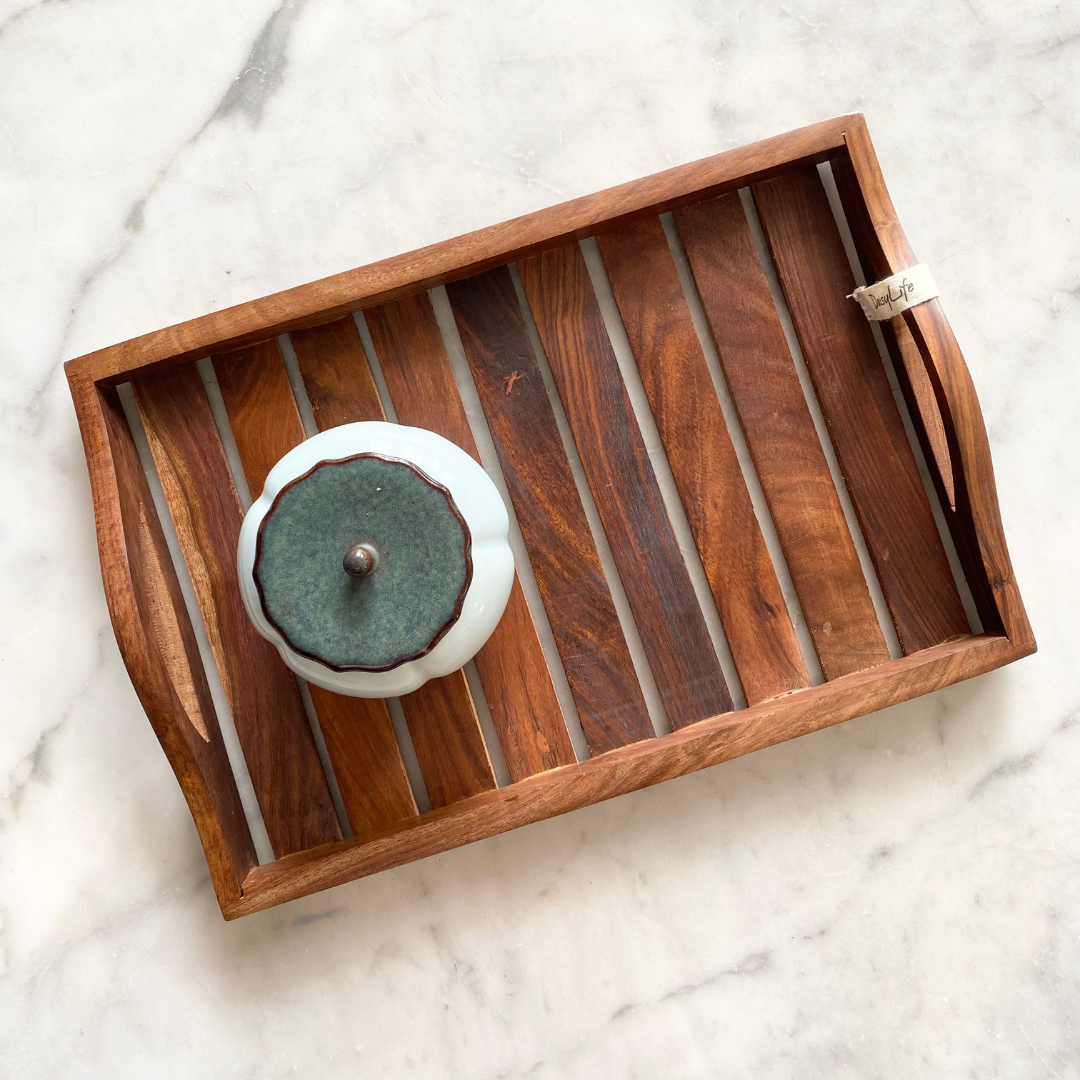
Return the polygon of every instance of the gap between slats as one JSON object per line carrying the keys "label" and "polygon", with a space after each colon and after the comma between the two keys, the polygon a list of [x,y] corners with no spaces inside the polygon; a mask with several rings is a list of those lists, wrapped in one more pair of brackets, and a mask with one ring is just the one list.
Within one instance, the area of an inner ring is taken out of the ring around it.
{"label": "gap between slats", "polygon": [[746,697],[714,599],[683,507],[681,498],[625,331],[605,268],[594,237],[578,242],[590,273],[593,288],[634,414],[641,432],[679,549],[690,576],[691,583],[731,696],[734,708],[739,710],[747,705]]}
{"label": "gap between slats", "polygon": [[769,254],[763,230],[749,188],[742,188],[739,194],[765,276],[814,426],[826,460],[872,601],[876,617],[892,659],[899,659],[904,655],[878,579],[829,435],[783,293]]}
{"label": "gap between slats", "polygon": [[623,634],[655,734],[661,736],[672,730],[617,568],[610,545],[599,516],[545,351],[516,266],[512,264],[510,271],[519,306],[525,321],[526,331],[544,382],[544,387],[553,410],[557,427]]}
{"label": "gap between slats", "polygon": [[[401,703],[398,698],[385,698],[387,709],[408,782],[419,813],[426,813],[432,808],[427,786],[423,781],[423,775]],[[292,388],[303,429],[308,438],[319,433],[319,426],[315,418],[292,343],[287,334],[282,334],[278,342],[289,383]],[[373,374],[384,402],[383,388],[373,367]],[[319,721],[312,707],[308,715],[317,727]]]}
{"label": "gap between slats", "polygon": [[756,518],[772,562],[812,686],[821,684],[825,678],[760,481],[708,328],[706,318],[689,263],[671,214],[665,213],[661,220],[697,335],[742,473]]}
{"label": "gap between slats", "polygon": [[[245,514],[251,506],[253,499],[230,422],[211,359],[206,357],[195,364],[201,378],[224,452]],[[305,681],[294,675],[322,768],[325,775],[343,835],[350,837],[353,833],[345,808],[337,778],[330,759],[323,734]]]}
{"label": "gap between slats", "polygon": [[[471,694],[485,745],[498,786],[504,786],[510,782],[510,776],[503,752],[495,731],[487,699],[471,660],[464,668],[466,680]],[[399,423],[398,416],[386,383],[379,357],[362,312],[358,312],[354,317],[366,357],[388,422]]]}
{"label": "gap between slats", "polygon": [[[910,444],[958,592],[972,633],[977,635],[983,633],[983,625],[977,611],[973,596],[945,518],[944,511],[917,434],[908,404],[899,383],[892,357],[886,345],[880,324],[872,321],[870,327]],[[857,253],[849,222],[843,209],[830,163],[826,162],[818,166],[818,172],[827,196],[857,287],[868,283]]]}
{"label": "gap between slats", "polygon": [[245,817],[260,864],[273,862],[274,854],[225,693],[220,674],[209,640],[190,577],[130,383],[123,383],[117,390],[151,493],[196,639],[200,657],[207,680],[230,767],[236,783]]}

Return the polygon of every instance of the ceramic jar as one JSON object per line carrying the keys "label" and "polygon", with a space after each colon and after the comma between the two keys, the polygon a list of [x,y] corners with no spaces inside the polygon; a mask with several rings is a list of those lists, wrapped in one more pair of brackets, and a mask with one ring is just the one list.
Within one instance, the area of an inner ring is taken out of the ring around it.
{"label": "ceramic jar", "polygon": [[428,430],[372,421],[331,428],[298,445],[276,464],[242,524],[237,555],[242,598],[255,627],[276,646],[286,664],[303,679],[338,693],[364,697],[400,696],[459,668],[479,650],[494,629],[507,603],[514,575],[506,509],[497,488],[480,465],[460,448]]}

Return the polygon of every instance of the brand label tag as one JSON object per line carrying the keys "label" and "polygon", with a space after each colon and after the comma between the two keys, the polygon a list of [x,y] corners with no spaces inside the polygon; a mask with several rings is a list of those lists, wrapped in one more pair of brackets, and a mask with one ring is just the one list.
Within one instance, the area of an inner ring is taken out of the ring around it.
{"label": "brand label tag", "polygon": [[851,297],[857,301],[868,319],[872,321],[881,321],[889,319],[915,305],[937,297],[939,292],[929,268],[924,264],[918,264],[873,284],[855,289]]}

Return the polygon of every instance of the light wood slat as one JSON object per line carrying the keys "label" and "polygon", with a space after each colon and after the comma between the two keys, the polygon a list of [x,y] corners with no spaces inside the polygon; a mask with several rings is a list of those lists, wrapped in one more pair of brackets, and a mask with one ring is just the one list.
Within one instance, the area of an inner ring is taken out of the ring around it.
{"label": "light wood slat", "polygon": [[677,210],[674,216],[679,236],[688,257],[719,359],[825,677],[831,679],[886,662],[889,655],[855,548],[772,298],[738,194],[733,193]]}
{"label": "light wood slat", "polygon": [[354,832],[361,835],[386,825],[416,817],[418,810],[405,769],[385,700],[352,697],[334,693],[310,682],[308,688],[333,768],[347,816]]}
{"label": "light wood slat", "polygon": [[761,220],[808,368],[902,647],[908,654],[969,632],[969,627],[902,422],[867,320],[856,303],[846,298],[856,285],[816,167],[796,169],[752,188]]}
{"label": "light wood slat", "polygon": [[243,512],[199,374],[191,364],[135,379],[133,386],[145,429],[190,574],[271,845],[278,856],[340,838],[340,827],[295,680],[272,646],[256,632],[243,608],[237,580],[236,551]]}
{"label": "light wood slat", "polygon": [[133,437],[116,391],[73,380],[72,392],[82,431],[96,507],[102,575],[117,641],[151,725],[180,782],[202,842],[219,902],[225,904],[240,897],[245,876],[258,861],[223,741],[191,622]]}
{"label": "light wood slat", "polygon": [[[474,660],[510,774],[514,781],[576,760],[539,640],[519,581],[516,575],[507,607],[493,634]],[[428,295],[423,293],[364,313],[378,359],[399,422],[435,431],[479,460],[479,456]]]}
{"label": "light wood slat", "polygon": [[[437,680],[400,699],[428,794],[434,807],[497,786],[464,672],[460,670]],[[320,431],[345,422],[385,421],[385,414],[352,316],[291,335],[291,339]]]}
{"label": "light wood slat", "polygon": [[[385,702],[342,696],[310,684],[310,692],[347,815],[354,831],[359,833],[415,815],[417,810]],[[304,429],[277,341],[273,339],[252,347],[214,358],[214,368],[251,493],[261,492],[267,474],[282,456],[305,439]]]}
{"label": "light wood slat", "polygon": [[504,267],[446,287],[455,318],[576,706],[585,738],[594,755],[649,737],[654,733],[538,366],[532,350],[509,270]]}
{"label": "light wood slat", "polygon": [[732,709],[731,699],[678,545],[612,350],[583,257],[575,244],[521,261],[519,271],[612,553],[671,726],[676,729]]}
{"label": "light wood slat", "polygon": [[809,685],[809,679],[776,573],[769,555],[722,412],[661,223],[654,216],[597,236],[596,240],[720,617],[748,704],[752,704]]}

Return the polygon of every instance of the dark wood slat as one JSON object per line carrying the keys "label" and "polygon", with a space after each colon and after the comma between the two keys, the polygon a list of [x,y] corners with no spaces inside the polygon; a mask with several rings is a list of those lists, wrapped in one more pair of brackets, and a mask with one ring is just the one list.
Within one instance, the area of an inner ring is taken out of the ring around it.
{"label": "dark wood slat", "polygon": [[[474,660],[511,777],[514,781],[576,760],[535,627],[517,575],[506,608],[494,632]],[[399,421],[434,431],[480,460],[431,304],[425,292],[364,313],[384,377]]]}
{"label": "dark wood slat", "polygon": [[709,327],[800,603],[825,676],[831,679],[889,661],[889,655],[855,548],[785,337],[738,193],[733,193],[677,210],[675,222],[695,279]]}
{"label": "dark wood slat", "polygon": [[236,554],[242,510],[199,374],[191,364],[136,379],[133,385],[147,436],[190,574],[271,844],[278,856],[340,838],[340,828],[295,680],[272,646],[256,632],[243,608],[237,579]]}
{"label": "dark wood slat", "polygon": [[902,647],[908,654],[971,632],[896,404],[868,322],[856,303],[846,298],[856,285],[817,169],[800,168],[752,188],[762,223],[811,377]]}
{"label": "dark wood slat", "polygon": [[294,331],[290,336],[319,431],[347,423],[386,419],[371,370],[368,364],[354,319],[350,316],[311,329]]}
{"label": "dark wood slat", "polygon": [[[423,777],[433,806],[445,804],[436,800],[450,797],[450,801],[497,786],[464,672],[460,670],[424,685],[421,689],[400,699]],[[384,421],[386,417],[352,316],[290,336],[320,430],[348,422]]]}
{"label": "dark wood slat", "polygon": [[654,216],[597,236],[597,243],[724,629],[749,705],[810,685],[809,679],[778,580],[768,552],[722,412],[661,223]]}
{"label": "dark wood slat", "polygon": [[733,708],[730,695],[678,546],[594,295],[583,255],[575,243],[519,262],[519,270],[595,502],[671,726],[679,728]]}
{"label": "dark wood slat", "polygon": [[502,268],[447,286],[455,318],[587,741],[594,755],[653,736],[653,730],[533,351],[508,268]]}
{"label": "dark wood slat", "polygon": [[[360,833],[418,813],[385,702],[347,697],[310,685],[311,696],[349,821],[354,831]],[[276,338],[247,349],[213,358],[214,368],[249,486],[253,493],[261,492],[267,474],[278,460],[306,438],[304,429]]]}

